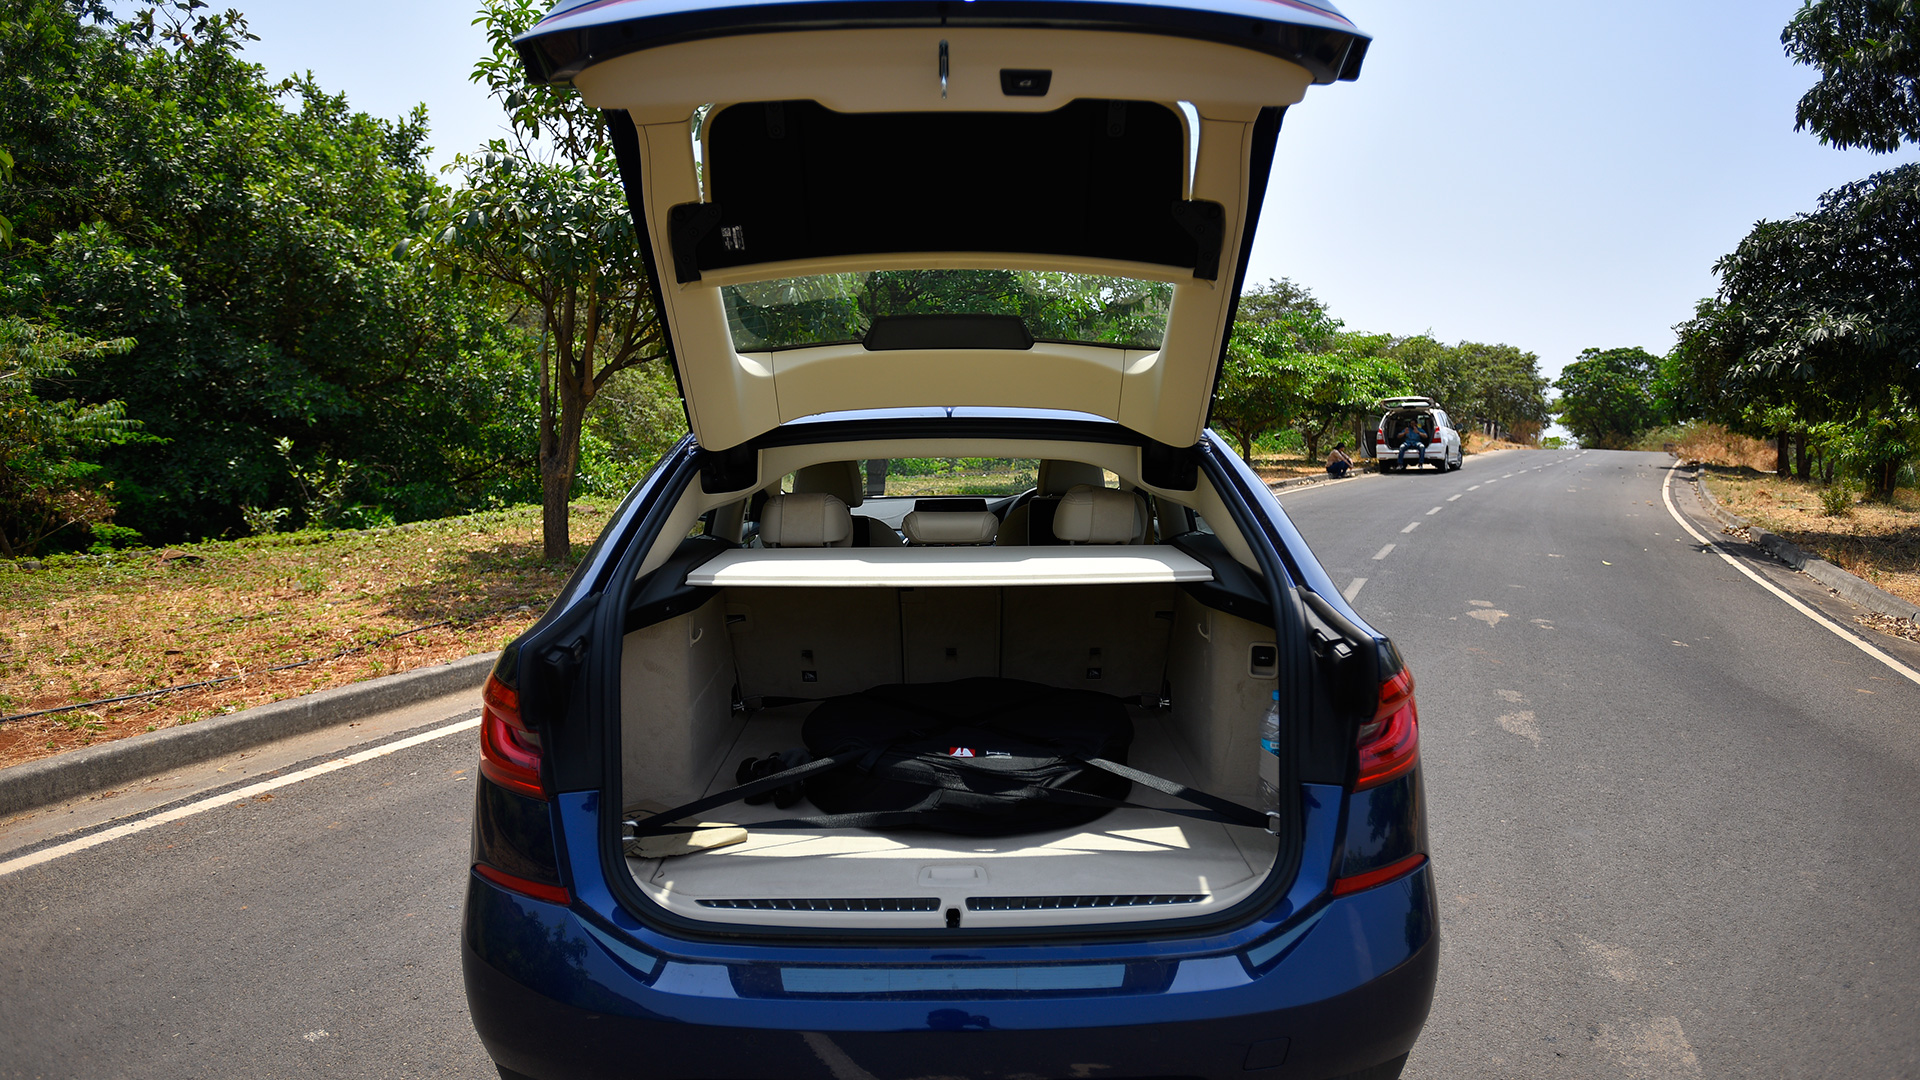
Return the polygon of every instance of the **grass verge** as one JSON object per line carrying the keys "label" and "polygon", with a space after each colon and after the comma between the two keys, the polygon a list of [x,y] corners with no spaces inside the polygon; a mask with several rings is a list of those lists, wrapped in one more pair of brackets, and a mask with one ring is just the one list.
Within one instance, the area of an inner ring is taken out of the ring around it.
{"label": "grass verge", "polygon": [[[500,648],[539,617],[572,567],[542,562],[539,508],[520,507],[380,531],[284,534],[125,553],[108,561],[51,562],[38,571],[0,560],[0,715],[10,715],[236,675],[235,681],[138,700],[0,724],[0,767],[332,687]],[[582,500],[574,504],[570,522],[577,557],[608,520],[613,501]],[[268,668],[311,660],[308,665],[269,673]]]}
{"label": "grass verge", "polygon": [[1899,597],[1920,605],[1920,493],[1902,487],[1891,500],[1856,501],[1849,495],[1850,505],[1844,514],[1828,515],[1822,500],[1823,486],[1742,466],[1703,464],[1703,477],[1718,501],[1729,511],[1775,533],[1798,546]]}

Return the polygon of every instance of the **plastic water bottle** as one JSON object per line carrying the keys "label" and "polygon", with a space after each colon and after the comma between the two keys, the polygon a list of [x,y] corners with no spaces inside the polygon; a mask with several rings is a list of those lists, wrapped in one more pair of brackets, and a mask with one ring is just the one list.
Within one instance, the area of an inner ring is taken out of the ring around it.
{"label": "plastic water bottle", "polygon": [[1280,807],[1279,780],[1279,726],[1278,691],[1274,690],[1271,695],[1272,701],[1261,723],[1260,738],[1262,752],[1260,756],[1260,808],[1269,815],[1277,813]]}

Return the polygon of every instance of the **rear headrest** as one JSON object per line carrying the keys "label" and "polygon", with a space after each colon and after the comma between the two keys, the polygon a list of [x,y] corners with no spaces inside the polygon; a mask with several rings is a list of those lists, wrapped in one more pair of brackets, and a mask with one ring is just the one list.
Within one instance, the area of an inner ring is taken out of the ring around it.
{"label": "rear headrest", "polygon": [[1042,460],[1038,465],[1036,477],[1037,494],[1042,496],[1061,495],[1081,484],[1098,489],[1104,485],[1104,471],[1098,466],[1080,462],[1060,460]]}
{"label": "rear headrest", "polygon": [[858,461],[824,462],[802,468],[794,474],[793,489],[794,493],[825,493],[836,497],[849,508],[859,506],[863,500],[864,484]]}
{"label": "rear headrest", "polygon": [[1070,542],[1103,544],[1130,543],[1145,530],[1140,500],[1133,492],[1082,485],[1070,490],[1063,496],[1053,519],[1054,532],[1059,539]]}
{"label": "rear headrest", "polygon": [[918,510],[908,513],[902,523],[902,528],[910,543],[916,544],[963,545],[991,544],[996,539],[999,521],[991,512],[943,512]]}
{"label": "rear headrest", "polygon": [[852,533],[851,516],[845,503],[831,495],[823,493],[795,493],[773,496],[762,510],[759,533],[762,542],[769,546],[788,547],[850,546]]}

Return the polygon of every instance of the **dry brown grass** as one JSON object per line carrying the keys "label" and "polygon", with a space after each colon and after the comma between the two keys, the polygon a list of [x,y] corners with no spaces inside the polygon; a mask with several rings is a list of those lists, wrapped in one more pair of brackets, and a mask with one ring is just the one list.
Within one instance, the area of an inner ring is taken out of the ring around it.
{"label": "dry brown grass", "polygon": [[[1775,446],[1767,441],[1734,433],[1716,424],[1697,424],[1691,426],[1672,442],[1672,450],[1681,460],[1733,468],[1743,468],[1769,474],[1773,472],[1777,459]],[[1652,446],[1648,449],[1661,449],[1661,446]]]}
{"label": "dry brown grass", "polygon": [[[1267,454],[1256,451],[1249,462],[1259,476],[1270,484],[1303,477],[1326,476],[1324,458],[1316,461],[1297,454]],[[1357,467],[1363,467],[1366,463],[1365,459],[1349,450]]]}
{"label": "dry brown grass", "polygon": [[[1897,490],[1893,499],[1857,501],[1848,515],[1828,516],[1822,506],[1820,485],[1746,468],[1708,465],[1703,474],[1718,501],[1728,510],[1779,535],[1802,548],[1895,595],[1920,605],[1920,493],[1905,488]],[[1770,450],[1766,464],[1773,464]]]}
{"label": "dry brown grass", "polygon": [[[425,523],[390,531],[282,535],[127,553],[110,564],[84,563],[29,572],[0,561],[0,714],[10,715],[235,675],[244,676],[215,686],[0,724],[0,767],[81,746],[181,724],[308,692],[498,649],[535,620],[571,569],[541,562],[539,510],[529,507]],[[570,518],[577,552],[605,525],[611,502],[577,503]],[[385,636],[443,622],[452,623],[380,643]],[[320,662],[274,673],[264,669],[305,660]]]}
{"label": "dry brown grass", "polygon": [[1533,444],[1492,438],[1477,431],[1463,432],[1463,452],[1467,454],[1482,453],[1497,450],[1537,448],[1537,444]]}

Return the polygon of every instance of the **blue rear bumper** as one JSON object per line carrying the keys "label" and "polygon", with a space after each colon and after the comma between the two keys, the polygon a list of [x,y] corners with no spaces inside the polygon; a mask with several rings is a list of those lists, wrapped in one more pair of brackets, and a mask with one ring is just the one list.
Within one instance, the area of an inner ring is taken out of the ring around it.
{"label": "blue rear bumper", "polygon": [[[1103,1080],[1139,1078],[1333,1078],[1397,1057],[1411,1048],[1428,1013],[1437,974],[1438,946],[1430,866],[1378,887],[1332,901],[1323,900],[1338,834],[1339,789],[1325,789],[1309,811],[1303,866],[1291,892],[1265,917],[1228,933],[1113,943],[927,946],[700,942],[671,937],[634,921],[605,890],[590,843],[568,845],[577,895],[572,908],[533,900],[471,877],[463,938],[465,981],[474,1023],[489,1053],[505,1067],[537,1078],[641,1076],[663,1080],[878,1080],[1096,1076]],[[592,837],[592,797],[561,796],[557,804],[569,840]]]}

